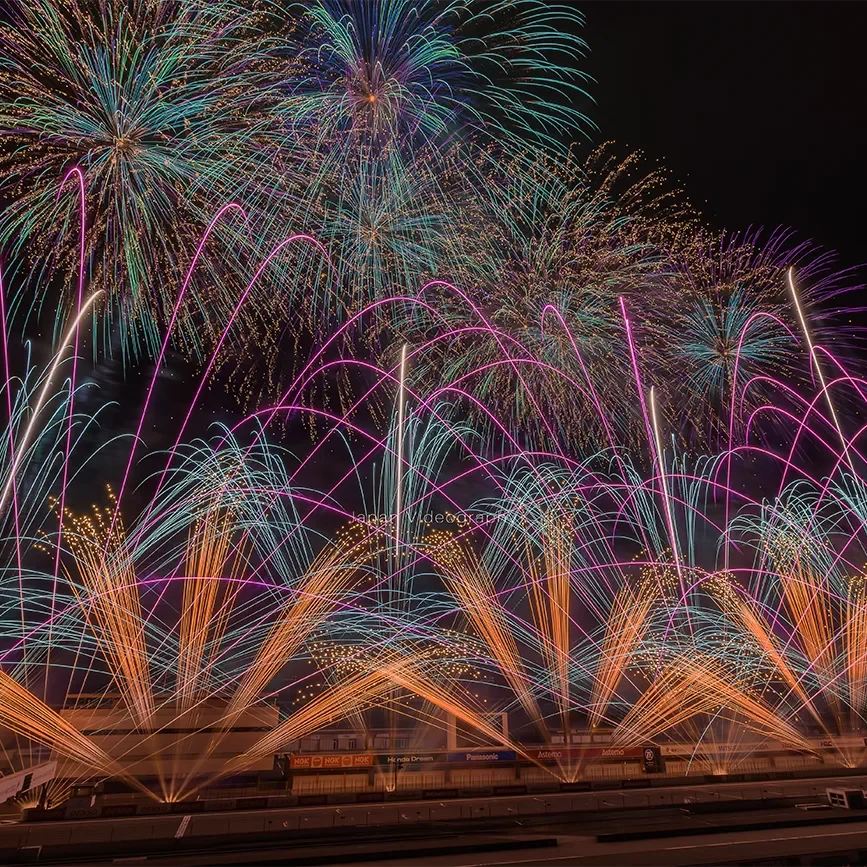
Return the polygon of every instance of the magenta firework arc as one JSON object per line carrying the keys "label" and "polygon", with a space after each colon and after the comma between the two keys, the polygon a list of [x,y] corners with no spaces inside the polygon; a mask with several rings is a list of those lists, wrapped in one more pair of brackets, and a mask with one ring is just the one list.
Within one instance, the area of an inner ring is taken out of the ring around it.
{"label": "magenta firework arc", "polygon": [[[100,293],[81,291],[81,305],[49,367],[6,382],[11,417],[2,503],[8,554],[5,577],[4,725],[18,736],[9,756],[49,747],[69,763],[68,775],[134,775],[123,754],[109,756],[50,707],[56,698],[93,690],[117,692],[138,729],[157,735],[217,696],[226,699],[220,725],[197,765],[164,759],[160,795],[174,800],[203,785],[199,771],[238,717],[260,703],[293,695],[292,711],[280,726],[214,776],[241,770],[280,745],[350,712],[366,714],[397,701],[403,714],[429,722],[454,713],[486,739],[490,707],[506,709],[543,738],[566,720],[608,725],[622,744],[684,736],[698,726],[715,748],[738,732],[810,752],[813,730],[837,736],[859,729],[864,708],[863,489],[858,429],[847,433],[839,406],[863,398],[862,381],[810,337],[792,271],[783,274],[804,331],[786,333],[816,384],[806,392],[763,372],[730,393],[728,448],[712,457],[689,456],[666,427],[625,300],[619,306],[646,443],[619,442],[610,420],[598,419],[607,437],[596,454],[576,453],[558,442],[539,393],[529,397],[554,446],[533,449],[475,393],[479,376],[463,373],[434,387],[413,373],[427,355],[473,331],[501,346],[500,364],[521,389],[534,366],[551,372],[601,414],[598,392],[574,335],[569,335],[584,381],[558,370],[494,325],[467,292],[442,280],[370,306],[419,308],[442,323],[424,342],[404,346],[395,367],[333,352],[373,311],[363,308],[314,351],[279,400],[189,445],[184,436],[217,360],[206,362],[175,439],[153,477],[147,506],[131,523],[123,508],[164,359],[160,354],[116,487],[93,511],[74,513],[65,505],[71,481],[87,462],[77,455],[78,431],[89,422],[75,413],[74,350],[80,324]],[[304,401],[305,391],[336,369],[348,369],[366,385],[345,409],[331,410]],[[302,457],[285,454],[268,433],[275,423],[297,415],[316,415],[321,433]],[[347,451],[346,471],[322,491],[298,483],[336,441]],[[476,325],[456,327],[439,312],[432,289],[449,291],[476,314]],[[355,419],[372,399],[395,406],[391,420],[378,432]],[[798,458],[807,439],[828,457],[822,475]],[[497,448],[472,425],[471,405],[500,436]],[[250,292],[242,293],[216,344],[220,352]],[[754,378],[773,389],[775,400],[752,405]],[[569,324],[553,303],[541,314],[569,333]],[[757,320],[775,314],[756,313],[736,338],[740,348]],[[778,445],[763,434],[766,414],[787,420],[769,428]],[[308,235],[291,235],[274,249],[314,241]],[[195,276],[197,253],[175,305]],[[751,465],[762,469],[761,491],[756,490]],[[336,522],[346,526],[335,536],[321,529]],[[730,381],[740,382],[737,349]],[[377,508],[358,513],[358,497]],[[849,745],[840,761],[858,762]],[[486,494],[467,500],[467,487]]]}
{"label": "magenta firework arc", "polygon": [[[4,160],[14,201],[0,221],[16,292],[0,286],[7,432],[0,450],[0,738],[5,764],[18,770],[49,754],[60,761],[62,783],[112,776],[166,801],[188,798],[345,719],[367,732],[399,717],[418,737],[459,724],[479,745],[503,744],[528,761],[572,729],[605,729],[615,749],[688,741],[700,766],[731,770],[769,742],[807,758],[826,740],[842,766],[861,763],[867,699],[867,496],[861,417],[867,386],[834,327],[833,303],[847,285],[826,256],[784,234],[721,234],[707,228],[657,172],[631,177],[639,160],[559,152],[552,134],[581,118],[548,97],[561,85],[576,93],[583,76],[540,59],[540,44],[576,60],[584,43],[556,33],[556,13],[531,0],[516,5],[511,30],[482,52],[461,3],[414,19],[403,2],[381,3],[371,21],[353,4],[315,3],[286,31],[263,10],[242,25],[238,4],[112,2],[71,6],[44,23],[26,12],[26,39],[4,31],[0,89],[10,87],[30,54],[48,64],[2,121],[23,140]],[[112,358],[100,336],[109,334],[141,388],[134,417],[118,427],[93,384]],[[38,307],[57,296],[57,333],[46,361],[25,335],[27,297]],[[98,16],[81,56],[64,66],[64,45]],[[69,91],[86,80],[105,86],[71,115]],[[108,140],[95,107],[110,99],[122,126]],[[547,773],[572,781],[586,770],[569,756]],[[544,136],[517,135],[521,119],[546,121]],[[154,35],[147,58],[131,50],[149,26]],[[95,719],[106,706],[112,723],[110,744]],[[226,392],[221,419],[211,424],[214,392]],[[206,85],[223,76],[229,84],[213,98]],[[152,75],[139,94],[136,76],[144,64]],[[236,730],[262,732],[237,747]],[[248,49],[248,64],[223,55]],[[510,735],[491,720],[505,712]],[[496,64],[513,90],[491,77]],[[158,207],[136,199],[149,188]],[[260,101],[241,95],[258,83]]]}

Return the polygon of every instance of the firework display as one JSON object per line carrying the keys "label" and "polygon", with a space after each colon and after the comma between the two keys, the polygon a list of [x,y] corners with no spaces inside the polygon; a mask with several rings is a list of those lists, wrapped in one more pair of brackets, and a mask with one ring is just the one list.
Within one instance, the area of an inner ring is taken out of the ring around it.
{"label": "firework display", "polygon": [[[728,773],[770,748],[791,760],[854,767],[867,762],[867,471],[862,442],[867,383],[846,350],[851,335],[835,325],[848,275],[834,273],[830,256],[783,233],[714,233],[662,173],[608,145],[583,155],[559,141],[588,123],[580,109],[582,40],[572,35],[579,13],[532,1],[421,6],[401,0],[261,6],[192,0],[38,0],[0,37],[0,121],[15,143],[3,155],[0,236],[8,266],[0,289],[5,429],[0,449],[0,747],[3,767],[17,772],[51,755],[60,765],[51,798],[58,803],[75,782],[111,778],[160,801],[179,801],[260,768],[331,726],[348,721],[373,751],[376,731],[495,747],[540,772],[572,783],[590,773],[582,739],[602,735],[613,750],[690,745],[682,765]],[[94,393],[96,373],[118,352],[141,387],[121,430]],[[26,331],[51,309],[52,349]],[[179,357],[188,376],[182,386],[167,382]],[[370,785],[398,786],[395,768]],[[207,415],[224,390],[218,423]],[[560,744],[555,766],[542,754]]]}

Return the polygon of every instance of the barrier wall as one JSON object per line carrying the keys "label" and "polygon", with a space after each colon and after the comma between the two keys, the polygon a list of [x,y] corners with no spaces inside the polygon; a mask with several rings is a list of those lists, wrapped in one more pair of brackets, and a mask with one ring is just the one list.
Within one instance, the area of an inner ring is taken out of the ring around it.
{"label": "barrier wall", "polygon": [[[739,785],[712,786],[719,778],[691,779],[691,785],[675,786],[666,777],[645,778],[641,789],[630,791],[630,780],[617,787],[607,783],[559,784],[554,792],[535,786],[492,787],[489,791],[448,789],[421,791],[416,803],[388,803],[407,795],[382,793],[322,796],[236,799],[215,814],[216,802],[194,802],[166,805],[173,814],[92,820],[31,823],[0,827],[0,863],[19,858],[21,848],[85,846],[138,855],[165,850],[167,845],[195,848],[203,837],[219,840],[238,835],[279,835],[351,826],[392,826],[416,823],[577,813],[718,801],[743,803],[752,800],[780,800],[781,784],[763,786],[758,774],[744,776]],[[826,784],[798,778],[785,785],[786,798],[824,797]],[[58,818],[53,816],[33,814],[31,818]]]}

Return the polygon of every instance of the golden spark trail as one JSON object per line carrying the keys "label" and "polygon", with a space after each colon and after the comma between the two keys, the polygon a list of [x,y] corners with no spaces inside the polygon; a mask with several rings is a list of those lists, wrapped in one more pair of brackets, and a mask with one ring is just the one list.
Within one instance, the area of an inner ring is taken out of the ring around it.
{"label": "golden spark trail", "polygon": [[476,729],[494,744],[502,743],[520,754],[527,756],[522,749],[507,738],[504,738],[503,733],[489,723],[478,713],[467,707],[462,697],[453,695],[445,683],[434,683],[426,678],[415,673],[413,669],[396,667],[386,670],[386,674],[396,683],[467,724]]}
{"label": "golden spark trail", "polygon": [[[141,624],[143,620],[135,571],[126,543],[125,529],[119,511],[114,521],[115,508],[101,509],[95,506],[90,516],[76,516],[67,511],[73,525],[66,539],[75,558],[77,572],[84,587],[84,594],[73,581],[72,586],[82,611],[106,657],[117,686],[138,727],[149,731],[154,711],[154,706],[147,649]],[[114,506],[115,500],[113,492],[109,491],[109,498]]]}
{"label": "golden spark trail", "polygon": [[800,681],[777,647],[772,634],[764,618],[737,592],[729,578],[724,575],[715,575],[706,581],[704,586],[711,592],[724,611],[733,616],[745,631],[754,638],[767,658],[780,674],[786,683],[818,723],[826,730],[825,724],[816,708],[804,689]]}
{"label": "golden spark trail", "polygon": [[846,604],[845,650],[846,654],[851,724],[853,730],[860,728],[862,715],[867,703],[867,585],[864,574],[850,580]]}
{"label": "golden spark trail", "polygon": [[[249,667],[242,676],[213,737],[187,776],[185,786],[191,781],[244,711],[258,701],[264,688],[292,658],[303,642],[307,640],[337,602],[340,595],[349,585],[361,567],[382,553],[372,542],[381,543],[382,537],[362,525],[354,524],[338,534],[335,543],[323,549],[306,571],[293,593],[291,601],[282,608]],[[186,789],[175,794],[177,800],[188,795]]]}
{"label": "golden spark trail", "polygon": [[218,648],[241,585],[238,579],[246,562],[242,546],[230,562],[232,515],[227,512],[214,509],[191,530],[187,546],[187,578],[184,582],[182,608],[179,630],[178,689],[179,710],[190,710],[201,696],[202,678],[208,667],[205,663],[205,647]]}
{"label": "golden spark trail", "polygon": [[250,749],[230,759],[219,773],[179,793],[178,798],[189,798],[197,791],[212,784],[222,778],[242,771],[264,758],[277,752],[290,742],[303,737],[336,721],[353,712],[357,712],[372,705],[388,691],[393,688],[393,684],[375,672],[351,680],[330,690],[290,717],[266,735]]}
{"label": "golden spark trail", "polygon": [[[287,743],[305,736],[336,721],[388,700],[398,686],[455,716],[463,722],[475,728],[494,743],[504,742],[502,733],[464,703],[463,699],[452,694],[445,683],[434,683],[418,671],[419,667],[427,664],[425,660],[407,656],[394,659],[371,660],[370,665],[377,665],[375,670],[357,673],[347,678],[294,713],[277,727],[263,736],[252,748],[231,760],[219,774],[196,786],[194,791],[211,784],[217,779],[239,772],[260,760],[284,749]],[[521,752],[520,748],[507,741],[509,747]]]}
{"label": "golden spark trail", "polygon": [[113,759],[59,714],[0,669],[0,727],[4,727],[21,736],[29,738],[50,747],[66,760],[73,760],[106,776],[120,777],[140,791],[152,795],[145,787],[124,773]]}
{"label": "golden spark trail", "polygon": [[717,707],[719,702],[718,696],[698,689],[694,680],[678,666],[670,665],[662,670],[634,704],[612,734],[611,743],[615,746],[633,746],[653,740],[661,734],[701,713],[709,713]]}
{"label": "golden spark trail", "polygon": [[529,716],[536,724],[545,740],[548,741],[548,732],[539,706],[529,687],[519,652],[513,636],[507,626],[507,616],[498,598],[495,586],[488,570],[473,551],[455,541],[447,533],[433,532],[427,539],[432,543],[428,556],[442,568],[451,592],[461,601],[463,608],[473,625],[488,645],[503,674]]}
{"label": "golden spark trail", "polygon": [[229,761],[225,768],[205,782],[197,784],[195,789],[184,791],[184,796],[221,778],[243,770],[261,759],[277,752],[289,742],[301,738],[342,718],[359,712],[380,702],[395,686],[384,667],[373,671],[366,671],[352,675],[334,686],[291,715],[276,727],[266,734],[252,747]]}
{"label": "golden spark trail", "polygon": [[526,538],[530,583],[530,601],[533,618],[539,631],[546,639],[541,642],[543,657],[557,687],[554,691],[554,697],[562,720],[564,733],[571,733],[569,714],[571,704],[570,695],[569,666],[571,646],[570,631],[571,572],[572,531],[571,522],[565,517],[548,513],[543,519],[542,533],[544,542],[543,546],[544,578],[540,573],[539,565],[530,548],[529,534]]}
{"label": "golden spark trail", "polygon": [[662,734],[682,725],[699,714],[710,714],[724,711],[734,716],[747,728],[764,737],[771,737],[790,748],[805,752],[813,752],[812,747],[801,734],[772,708],[750,694],[743,685],[732,681],[719,665],[695,652],[683,655],[669,663],[654,680],[632,707],[612,735],[612,745],[633,746],[653,740]]}
{"label": "golden spark trail", "polygon": [[[246,562],[243,542],[237,546],[235,555],[230,562],[232,516],[230,512],[215,507],[190,530],[187,543],[187,578],[183,583],[183,596],[179,632],[177,684],[176,688],[178,716],[171,724],[182,729],[195,729],[198,725],[197,705],[206,695],[204,678],[213,665],[241,587],[239,578]],[[173,750],[171,781],[163,779],[163,790],[174,800],[184,746],[180,739]],[[206,647],[212,647],[210,658],[206,660]]]}
{"label": "golden spark trail", "polygon": [[635,593],[627,585],[614,598],[601,649],[597,668],[594,678],[587,724],[592,729],[596,728],[605,716],[610,701],[647,629],[650,610],[658,595],[650,581],[644,581]]}
{"label": "golden spark trail", "polygon": [[293,594],[293,599],[282,609],[259,650],[254,661],[241,680],[231,700],[226,720],[233,720],[258,698],[260,692],[288,661],[336,603],[339,595],[349,584],[361,567],[379,553],[370,543],[381,536],[359,525],[354,525],[350,531],[343,531],[338,537],[336,543],[325,548],[313,561]]}
{"label": "golden spark trail", "polygon": [[[805,564],[800,539],[787,536],[777,539],[771,554],[779,565],[777,570],[780,576],[783,600],[802,647],[814,670],[829,683],[836,682],[834,617],[830,608],[831,602],[823,579],[809,563]],[[839,700],[833,692],[827,692],[826,698],[836,714],[839,714]]]}

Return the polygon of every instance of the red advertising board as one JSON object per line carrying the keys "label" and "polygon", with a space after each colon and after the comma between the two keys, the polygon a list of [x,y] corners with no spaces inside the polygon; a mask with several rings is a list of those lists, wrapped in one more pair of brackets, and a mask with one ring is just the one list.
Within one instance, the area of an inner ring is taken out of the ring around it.
{"label": "red advertising board", "polygon": [[637,759],[642,757],[642,747],[623,748],[606,746],[595,746],[593,747],[550,747],[527,750],[526,752],[530,759],[543,763],[558,763],[566,761],[582,760],[614,760]]}
{"label": "red advertising board", "polygon": [[290,759],[290,768],[300,770],[343,770],[373,767],[373,755],[369,754],[307,754],[305,755],[293,755]]}

